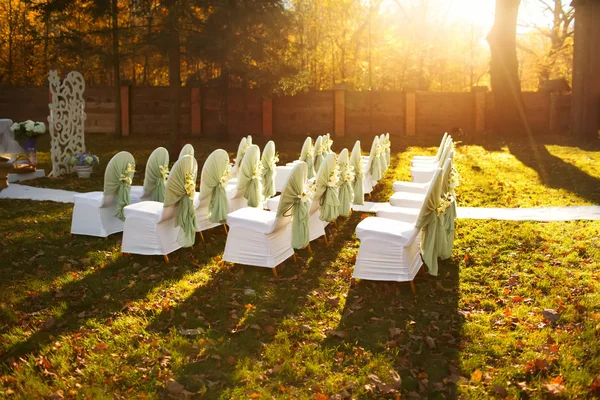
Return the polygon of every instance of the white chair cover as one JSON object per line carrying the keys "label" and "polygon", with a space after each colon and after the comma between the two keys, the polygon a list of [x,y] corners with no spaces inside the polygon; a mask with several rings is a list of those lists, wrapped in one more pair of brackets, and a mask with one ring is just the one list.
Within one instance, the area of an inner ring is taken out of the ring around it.
{"label": "white chair cover", "polygon": [[223,257],[224,261],[242,264],[269,268],[273,268],[294,254],[292,246],[292,215],[297,216],[294,212],[287,213],[289,206],[295,195],[300,189],[300,183],[306,180],[307,168],[305,163],[297,164],[287,182],[293,182],[293,186],[286,184],[283,193],[285,199],[277,212],[264,210],[248,207],[230,213],[228,217],[228,224],[230,228]]}
{"label": "white chair cover", "polygon": [[192,145],[188,143],[189,144],[184,145],[179,154],[178,160],[179,158],[180,160],[183,156],[188,155],[194,157],[194,149]]}
{"label": "white chair cover", "polygon": [[[125,202],[132,204],[140,201],[139,197],[126,192],[119,192],[119,190],[130,190],[130,187],[121,189],[120,178],[129,164],[135,165],[133,157],[129,152],[120,152],[110,160],[105,171],[103,192],[98,191],[78,194],[74,195],[74,203],[71,228],[71,234],[105,237],[123,230],[123,220],[116,216],[123,213],[118,203]],[[133,180],[133,173],[127,175]]]}
{"label": "white chair cover", "polygon": [[[176,226],[175,222],[181,203],[175,199],[181,198],[181,191],[184,190],[186,173],[191,173],[195,176],[197,172],[197,162],[192,156],[186,155],[179,159],[173,167],[166,186],[167,192],[165,196],[165,203],[150,201],[145,201],[125,207],[124,213],[126,217],[123,234],[122,247],[122,252],[127,253],[147,255],[166,255],[182,247],[182,226]],[[199,203],[198,196],[195,194],[193,202],[194,207]]]}

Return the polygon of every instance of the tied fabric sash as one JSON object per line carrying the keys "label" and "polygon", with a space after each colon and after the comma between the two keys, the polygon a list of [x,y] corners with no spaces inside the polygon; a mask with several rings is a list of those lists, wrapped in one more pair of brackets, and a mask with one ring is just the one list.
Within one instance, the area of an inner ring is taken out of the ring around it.
{"label": "tied fabric sash", "polygon": [[193,202],[186,193],[180,200],[175,220],[175,227],[182,227],[178,239],[178,243],[184,247],[189,247],[194,245],[195,241],[195,236],[197,227],[195,210]]}
{"label": "tied fabric sash", "polygon": [[130,196],[131,184],[127,182],[120,181],[116,194],[116,212],[115,216],[122,221],[126,220],[125,219],[123,209],[130,204]]}

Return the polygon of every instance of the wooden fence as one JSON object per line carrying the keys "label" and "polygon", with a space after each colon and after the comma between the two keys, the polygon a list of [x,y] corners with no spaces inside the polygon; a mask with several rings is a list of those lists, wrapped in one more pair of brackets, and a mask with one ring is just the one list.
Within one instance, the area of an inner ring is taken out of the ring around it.
{"label": "wooden fence", "polygon": [[[438,136],[443,132],[461,129],[466,136],[484,136],[490,131],[494,107],[492,93],[475,89],[471,92],[454,93],[440,92],[342,91],[323,91],[302,93],[294,96],[281,96],[263,97],[258,91],[230,89],[228,101],[229,132],[232,136],[253,135],[276,136],[299,136],[329,132],[338,137],[347,135],[358,137],[388,132],[393,136]],[[124,135],[167,134],[169,125],[168,87],[133,87],[125,86],[121,88],[122,105],[122,131]],[[184,134],[195,136],[216,136],[218,129],[219,97],[216,90],[184,87],[181,90],[181,129]],[[546,92],[524,92],[528,121],[534,132],[543,134],[567,132],[569,125],[570,95]],[[47,87],[26,87],[16,88],[0,87],[0,118],[8,118],[18,121],[29,119],[47,122],[49,96]],[[85,89],[86,111],[86,133],[114,133],[116,126],[114,93],[111,87],[91,87]]]}

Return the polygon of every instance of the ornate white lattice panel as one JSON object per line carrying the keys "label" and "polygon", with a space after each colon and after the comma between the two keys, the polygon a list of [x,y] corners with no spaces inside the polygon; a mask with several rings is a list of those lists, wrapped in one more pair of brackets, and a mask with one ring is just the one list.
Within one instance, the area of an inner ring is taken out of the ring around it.
{"label": "ornate white lattice panel", "polygon": [[85,152],[84,129],[86,116],[85,111],[85,102],[83,95],[85,88],[85,82],[83,76],[78,72],[72,70],[62,82],[56,70],[51,70],[48,77],[51,97],[51,103],[49,104],[50,114],[48,118],[49,130],[51,137],[51,150],[52,170],[49,176],[57,177],[71,171],[68,161],[69,156],[78,152]]}

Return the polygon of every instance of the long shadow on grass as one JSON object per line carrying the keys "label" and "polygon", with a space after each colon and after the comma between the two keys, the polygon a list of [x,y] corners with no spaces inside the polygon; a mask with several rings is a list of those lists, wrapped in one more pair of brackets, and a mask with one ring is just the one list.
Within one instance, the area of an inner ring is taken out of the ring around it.
{"label": "long shadow on grass", "polygon": [[[438,384],[457,372],[453,362],[458,359],[459,336],[464,319],[458,312],[459,284],[458,263],[450,259],[440,263],[438,277],[429,276],[423,268],[415,280],[417,295],[413,294],[408,283],[361,281],[350,289],[337,330],[343,333],[343,338],[333,337],[327,339],[326,344],[345,354],[344,359],[351,363],[356,362],[356,357],[364,350],[370,351],[373,355],[382,354],[391,361],[395,370],[402,376],[402,390],[406,392],[424,392],[431,398],[456,397],[454,385]],[[443,390],[435,391],[435,383]]]}
{"label": "long shadow on grass", "polygon": [[[338,221],[338,229],[331,227],[329,237],[333,242],[326,246],[319,240],[312,242],[313,255],[310,259],[306,250],[298,251],[298,266],[294,265],[292,259],[288,259],[278,279],[274,278],[268,269],[237,265],[225,269],[207,285],[200,288],[173,311],[164,312],[153,320],[148,329],[165,332],[175,326],[181,329],[195,329],[199,325],[207,330],[203,339],[206,350],[203,355],[192,360],[177,372],[175,379],[189,390],[200,393],[203,398],[218,398],[231,396],[231,391],[243,389],[245,385],[236,375],[240,368],[255,365],[261,358],[261,354],[268,345],[275,340],[283,320],[297,318],[297,314],[306,307],[311,293],[320,286],[322,277],[352,234],[358,218],[352,218],[345,221]],[[244,289],[253,289],[257,295],[246,295]],[[189,318],[190,315],[201,315],[203,323],[197,319]],[[276,382],[279,377],[273,376],[271,381]]]}
{"label": "long shadow on grass", "polygon": [[524,164],[537,172],[543,184],[552,188],[561,188],[569,191],[587,200],[596,204],[600,204],[600,179],[589,175],[575,166],[550,153],[544,144],[532,144],[528,145],[522,144],[517,145],[513,143],[507,143],[508,147],[511,153]]}
{"label": "long shadow on grass", "polygon": [[[189,271],[200,268],[220,252],[224,244],[224,234],[217,230],[212,236],[213,242],[208,246],[196,245],[195,249],[181,249],[170,255],[171,263],[165,264],[160,257],[142,256],[118,257],[101,267],[96,267],[94,271],[77,280],[56,288],[52,288],[13,307],[17,310],[33,310],[48,315],[51,308],[63,304],[64,308],[59,318],[49,317],[44,321],[30,322],[28,318],[21,319],[18,324],[9,324],[8,329],[14,326],[18,329],[23,324],[36,331],[25,340],[10,347],[0,357],[2,363],[31,352],[36,351],[55,337],[77,330],[85,326],[88,320],[107,320],[127,311],[127,304],[145,297],[154,289],[168,281],[176,282]],[[91,246],[97,245],[101,248],[104,241],[100,239],[95,241],[89,240]],[[72,240],[84,240],[79,237]]]}

